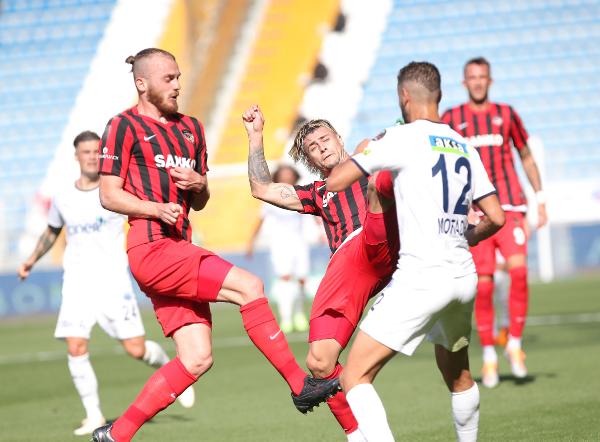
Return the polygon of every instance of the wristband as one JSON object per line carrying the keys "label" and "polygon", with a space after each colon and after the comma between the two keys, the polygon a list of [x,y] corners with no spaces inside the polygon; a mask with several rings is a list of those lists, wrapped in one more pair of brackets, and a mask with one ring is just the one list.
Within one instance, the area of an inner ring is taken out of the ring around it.
{"label": "wristband", "polygon": [[538,191],[535,194],[536,201],[538,205],[541,204],[546,204],[546,195],[544,191],[542,190]]}

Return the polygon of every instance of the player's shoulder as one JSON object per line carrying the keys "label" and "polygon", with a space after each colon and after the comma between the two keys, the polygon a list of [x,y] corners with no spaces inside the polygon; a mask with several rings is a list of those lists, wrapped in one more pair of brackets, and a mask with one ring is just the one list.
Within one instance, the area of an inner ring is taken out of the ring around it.
{"label": "player's shoulder", "polygon": [[133,117],[132,108],[128,108],[111,117],[106,124],[106,128],[109,129],[114,127],[118,127],[122,125],[129,125]]}

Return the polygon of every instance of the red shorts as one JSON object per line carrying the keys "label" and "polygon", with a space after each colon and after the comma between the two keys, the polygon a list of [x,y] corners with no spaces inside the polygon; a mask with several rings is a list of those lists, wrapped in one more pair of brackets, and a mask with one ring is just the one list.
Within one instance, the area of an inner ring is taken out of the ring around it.
{"label": "red shorts", "polygon": [[505,225],[495,234],[491,237],[481,242],[476,246],[470,249],[479,275],[493,275],[496,268],[496,248],[500,251],[501,255],[506,259],[514,255],[521,254],[527,255],[527,237],[525,231],[525,214],[520,212],[513,212],[507,211]]}
{"label": "red shorts", "polygon": [[[339,337],[338,326],[324,327],[318,332],[311,329],[315,319],[325,315],[334,318],[342,316],[355,328],[361,317],[368,300],[375,295],[387,285],[397,264],[399,243],[395,210],[390,210],[385,214],[373,214],[368,212],[361,232],[341,246],[332,257],[315,296],[310,317],[311,321],[310,341]],[[339,342],[343,347],[348,342]]]}
{"label": "red shorts", "polygon": [[157,241],[139,245],[128,250],[129,263],[133,275],[142,290],[152,301],[157,318],[166,336],[171,336],[176,330],[185,325],[195,323],[204,323],[211,326],[211,315],[208,303],[215,301],[224,280],[233,265],[211,252],[196,246],[186,241],[165,238]]}

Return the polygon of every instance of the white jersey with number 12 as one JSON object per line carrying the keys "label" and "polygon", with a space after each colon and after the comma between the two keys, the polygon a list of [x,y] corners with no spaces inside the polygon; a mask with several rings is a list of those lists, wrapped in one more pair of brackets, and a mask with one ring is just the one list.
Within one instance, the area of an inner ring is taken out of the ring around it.
{"label": "white jersey with number 12", "polygon": [[477,152],[462,136],[445,124],[422,120],[408,124],[389,128],[380,139],[370,142],[364,152],[353,157],[353,161],[368,175],[378,170],[387,169],[394,171],[394,188],[401,245],[398,269],[409,270],[442,267],[450,269],[457,277],[476,272],[464,233],[467,227],[467,213],[472,203],[495,192]]}

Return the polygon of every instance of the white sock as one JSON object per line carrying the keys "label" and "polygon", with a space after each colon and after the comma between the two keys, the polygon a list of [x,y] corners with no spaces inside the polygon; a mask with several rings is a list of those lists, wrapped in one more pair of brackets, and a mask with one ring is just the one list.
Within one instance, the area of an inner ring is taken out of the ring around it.
{"label": "white sock", "polygon": [[359,384],[354,387],[346,394],[346,398],[358,422],[360,430],[368,442],[393,442],[394,438],[388,423],[386,413],[382,403],[372,384]]}
{"label": "white sock", "polygon": [[470,389],[464,391],[451,394],[452,411],[458,442],[471,442],[477,440],[480,399],[478,386],[475,382]]}
{"label": "white sock", "polygon": [[159,368],[169,362],[170,359],[162,347],[157,343],[153,341],[147,340],[145,342],[145,352],[143,358],[143,360],[146,364],[155,368]]}
{"label": "white sock", "polygon": [[484,363],[497,363],[498,357],[497,359],[497,354],[493,345],[485,345],[487,346],[483,346],[483,359]]}
{"label": "white sock", "polygon": [[507,345],[507,349],[521,349],[521,337],[515,337],[509,334],[509,337]]}
{"label": "white sock", "polygon": [[68,366],[75,386],[78,392],[86,412],[88,420],[98,420],[102,419],[102,415],[98,393],[98,385],[95,373],[89,359],[89,353],[79,356],[74,356],[68,355]]}
{"label": "white sock", "polygon": [[347,435],[347,441],[350,442],[368,442],[367,440],[359,429],[358,429],[353,432],[348,434]]}
{"label": "white sock", "polygon": [[281,323],[286,322],[292,322],[294,301],[295,301],[297,290],[297,283],[294,281],[287,281],[280,278],[274,283],[272,291],[277,301],[279,314]]}

